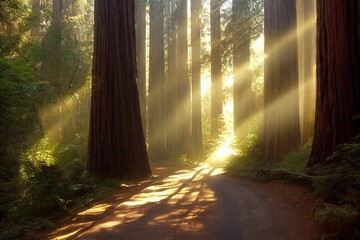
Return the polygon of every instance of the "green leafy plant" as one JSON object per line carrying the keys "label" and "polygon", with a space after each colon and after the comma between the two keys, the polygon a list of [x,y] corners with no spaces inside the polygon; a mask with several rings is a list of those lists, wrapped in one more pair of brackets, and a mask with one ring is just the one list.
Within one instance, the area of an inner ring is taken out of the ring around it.
{"label": "green leafy plant", "polygon": [[325,200],[325,204],[317,210],[317,215],[323,225],[325,232],[331,235],[335,235],[339,239],[359,239],[360,235],[360,164],[360,143],[353,143],[345,144],[338,146],[337,150],[329,157],[327,159],[327,164],[318,168],[316,171],[317,176],[314,184],[316,193]]}
{"label": "green leafy plant", "polygon": [[263,154],[260,148],[259,137],[255,134],[250,134],[242,141],[238,141],[234,143],[234,147],[236,147],[239,151],[239,156],[233,156],[226,167],[228,174],[236,176],[251,177],[255,177],[256,174],[254,170],[262,166]]}

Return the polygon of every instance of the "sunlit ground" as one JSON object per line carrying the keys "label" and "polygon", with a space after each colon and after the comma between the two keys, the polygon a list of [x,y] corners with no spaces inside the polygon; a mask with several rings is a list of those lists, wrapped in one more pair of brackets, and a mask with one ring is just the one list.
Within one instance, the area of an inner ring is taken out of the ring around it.
{"label": "sunlit ground", "polygon": [[[145,183],[145,188],[131,197],[131,189],[127,189],[117,194],[112,198],[97,204],[79,214],[69,221],[65,222],[65,226],[59,228],[48,237],[52,239],[68,239],[94,237],[98,234],[119,234],[126,239],[126,236],[131,237],[133,228],[139,225],[143,226],[142,232],[146,232],[149,236],[165,228],[171,228],[184,234],[195,232],[208,231],[202,223],[204,212],[211,213],[211,209],[217,201],[213,191],[209,189],[204,180],[205,177],[211,177],[223,173],[223,169],[211,167],[205,164],[205,165],[193,169],[177,171],[167,177],[159,177],[149,184]],[[188,225],[191,221],[191,227]]]}

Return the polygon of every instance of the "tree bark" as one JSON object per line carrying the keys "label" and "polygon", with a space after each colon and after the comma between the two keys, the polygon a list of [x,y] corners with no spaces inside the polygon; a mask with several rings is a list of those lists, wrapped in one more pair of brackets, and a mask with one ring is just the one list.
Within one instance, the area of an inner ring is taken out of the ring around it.
{"label": "tree bark", "polygon": [[202,130],[201,105],[201,42],[200,19],[200,15],[202,7],[202,2],[198,0],[191,0],[191,36],[192,58],[192,128],[191,126],[192,132],[191,136],[192,140],[192,153],[196,155],[200,154],[201,156],[203,153]]}
{"label": "tree bark", "polygon": [[281,156],[296,148],[300,142],[299,109],[298,76],[297,34],[296,15],[296,4],[295,0],[265,0],[264,4],[265,8],[265,53],[267,56],[265,60],[264,85],[264,104],[265,108],[264,121],[264,148],[266,157],[265,161],[269,163],[279,161]]}
{"label": "tree bark", "polygon": [[211,36],[211,135],[214,137],[218,137],[220,133],[221,129],[221,120],[223,100],[222,93],[222,70],[221,47],[221,36],[220,15],[220,11],[222,0],[210,0],[210,14]]}
{"label": "tree bark", "polygon": [[315,164],[325,162],[327,157],[334,151],[336,146],[350,140],[359,133],[359,122],[354,121],[354,116],[360,112],[360,72],[359,31],[360,27],[359,20],[360,16],[359,11],[359,2],[356,0],[340,1],[336,0],[317,0],[317,83],[315,129],[315,133],[311,156],[308,165],[313,167]]}
{"label": "tree bark", "polygon": [[41,15],[40,6],[40,0],[32,0],[31,2],[32,12],[35,17],[36,17],[35,19],[36,21],[32,23],[30,31],[30,35],[32,39],[36,39],[36,41],[39,37],[40,31],[40,13]]}
{"label": "tree bark", "polygon": [[59,141],[61,141],[63,134],[63,128],[62,99],[63,95],[62,72],[62,44],[61,46],[62,40],[62,0],[53,0],[52,24],[51,27],[52,35],[54,43],[53,54],[51,60],[51,77],[54,82],[55,87],[58,92],[58,98],[60,99],[58,107],[58,131]]}
{"label": "tree bark", "polygon": [[179,136],[178,138],[179,130],[179,123],[178,125],[179,114],[177,108],[179,104],[177,103],[178,97],[177,98],[178,72],[178,59],[177,50],[178,46],[177,41],[177,11],[176,0],[172,0],[168,2],[168,11],[169,15],[168,17],[167,36],[168,34],[167,43],[168,47],[167,48],[167,99],[167,111],[169,115],[169,118],[167,122],[167,149],[169,156],[174,159],[179,156],[178,146]]}
{"label": "tree bark", "polygon": [[300,116],[301,138],[301,143],[305,144],[309,139],[313,137],[314,131],[315,109],[316,81],[315,71],[316,61],[316,25],[315,0],[297,0],[298,40],[299,68],[299,81],[300,87],[299,91],[300,97]]}
{"label": "tree bark", "polygon": [[137,74],[136,67],[135,15],[134,1],[107,0],[107,1],[95,0],[95,23],[93,68],[92,89],[90,123],[87,167],[89,172],[99,176],[108,177],[119,177],[126,178],[147,177],[151,174],[142,127],[139,99],[136,81]]}
{"label": "tree bark", "polygon": [[54,51],[52,61],[52,78],[53,78],[58,89],[57,89],[60,93],[62,92],[61,75],[61,56],[62,28],[62,0],[53,0],[52,24],[52,26],[51,24],[54,41]]}
{"label": "tree bark", "polygon": [[136,0],[136,35],[137,57],[137,61],[138,77],[137,79],[139,95],[140,103],[140,107],[142,120],[142,124],[145,137],[147,132],[146,123],[147,116],[146,107],[147,102],[146,101],[146,2],[143,0]]}
{"label": "tree bark", "polygon": [[165,112],[164,99],[165,94],[164,91],[164,7],[162,1],[150,0],[150,42],[149,77],[149,154],[150,158],[159,160],[159,159],[163,160],[165,153],[165,131],[164,110]]}
{"label": "tree bark", "polygon": [[233,87],[234,117],[234,133],[238,138],[246,136],[250,130],[250,126],[244,124],[251,116],[252,102],[251,81],[251,77],[249,69],[250,61],[250,33],[251,27],[249,1],[247,0],[233,0],[233,69],[234,83]]}
{"label": "tree bark", "polygon": [[188,68],[188,48],[187,25],[187,0],[179,0],[178,5],[178,72],[178,79],[177,108],[179,116],[177,120],[179,128],[178,137],[179,137],[178,144],[179,155],[185,155],[189,153],[190,130],[190,86]]}

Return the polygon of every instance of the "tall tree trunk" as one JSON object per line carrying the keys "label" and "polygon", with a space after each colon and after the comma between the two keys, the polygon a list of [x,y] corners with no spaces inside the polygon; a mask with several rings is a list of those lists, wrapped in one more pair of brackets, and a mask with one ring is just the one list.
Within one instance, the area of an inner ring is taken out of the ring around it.
{"label": "tall tree trunk", "polygon": [[299,67],[300,101],[300,116],[301,138],[301,143],[304,144],[313,136],[314,131],[315,109],[315,97],[316,91],[315,87],[316,83],[315,69],[316,59],[316,25],[315,0],[297,0],[298,40]]}
{"label": "tall tree trunk", "polygon": [[336,146],[346,142],[359,133],[359,123],[354,121],[353,117],[360,112],[360,58],[359,43],[360,25],[359,2],[356,0],[340,1],[336,0],[317,0],[317,88],[316,109],[315,132],[312,151],[309,162],[309,166],[324,162],[326,158],[334,151]]}
{"label": "tall tree trunk", "polygon": [[167,111],[170,117],[167,122],[167,150],[170,157],[174,159],[178,157],[178,139],[179,141],[178,133],[179,129],[178,120],[179,117],[177,109],[177,95],[178,73],[177,44],[177,10],[175,0],[168,1],[168,11],[169,15],[168,17],[167,36],[168,34],[167,43],[168,47],[167,48],[167,64],[168,68],[167,77]]}
{"label": "tall tree trunk", "polygon": [[32,0],[31,2],[32,12],[35,17],[35,20],[37,21],[32,22],[31,28],[30,31],[30,35],[32,39],[37,39],[39,38],[40,30],[40,17],[41,13],[40,8],[40,0]]}
{"label": "tall tree trunk", "polygon": [[250,118],[252,106],[251,105],[251,78],[249,69],[250,59],[250,34],[251,26],[250,17],[249,0],[233,0],[233,66],[234,84],[233,88],[234,116],[234,132],[237,137],[244,137],[249,132],[250,126],[244,126],[245,122]]}
{"label": "tall tree trunk", "polygon": [[190,85],[188,73],[188,48],[187,25],[187,0],[179,0],[178,15],[178,72],[179,70],[178,80],[177,109],[179,114],[178,119],[179,130],[178,134],[179,138],[178,143],[178,149],[180,154],[189,154],[190,126]]}
{"label": "tall tree trunk", "polygon": [[201,107],[201,42],[200,19],[200,15],[202,7],[202,1],[196,0],[191,0],[191,36],[192,58],[192,128],[191,126],[192,132],[191,136],[192,140],[192,152],[195,154],[203,154],[202,130]]}
{"label": "tall tree trunk", "polygon": [[164,7],[162,1],[152,0],[150,2],[150,48],[149,71],[149,154],[150,158],[163,160],[165,152],[165,128],[164,113],[165,109],[164,102]]}
{"label": "tall tree trunk", "polygon": [[219,136],[221,127],[221,119],[223,101],[222,94],[222,71],[221,48],[221,36],[220,15],[220,11],[222,0],[210,0],[210,9],[211,39],[211,136],[215,137]]}
{"label": "tall tree trunk", "polygon": [[135,15],[134,1],[103,0],[95,0],[95,23],[92,90],[88,155],[88,170],[95,175],[109,177],[146,177],[151,174],[142,127],[136,77]]}
{"label": "tall tree trunk", "polygon": [[54,49],[52,67],[53,72],[52,73],[53,79],[55,79],[58,87],[58,89],[61,93],[61,53],[62,31],[62,0],[53,0],[52,24],[51,26],[52,28],[54,40]]}
{"label": "tall tree trunk", "polygon": [[62,74],[62,51],[61,47],[62,39],[62,0],[53,0],[52,24],[51,27],[54,44],[53,52],[51,60],[51,77],[53,80],[57,91],[58,91],[60,102],[58,106],[58,120],[59,132],[58,134],[59,138],[59,142],[62,138],[63,132],[62,109],[62,97],[63,93]]}
{"label": "tall tree trunk", "polygon": [[145,137],[146,137],[146,120],[147,116],[146,111],[146,2],[143,0],[136,0],[136,37],[137,57],[137,61],[138,77],[137,79],[139,95],[142,121],[142,124]]}
{"label": "tall tree trunk", "polygon": [[267,57],[265,60],[264,85],[264,103],[265,107],[264,124],[264,148],[266,156],[266,162],[274,162],[279,160],[282,155],[294,149],[299,145],[300,141],[299,110],[298,77],[297,33],[296,16],[296,4],[295,0],[265,0],[265,53]]}

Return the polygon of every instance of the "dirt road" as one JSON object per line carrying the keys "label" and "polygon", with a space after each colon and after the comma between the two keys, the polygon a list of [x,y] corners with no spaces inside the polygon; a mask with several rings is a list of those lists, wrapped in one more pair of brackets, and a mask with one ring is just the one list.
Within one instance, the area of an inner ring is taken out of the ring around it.
{"label": "dirt road", "polygon": [[317,227],[313,218],[313,207],[315,203],[313,196],[306,190],[301,188],[279,183],[260,183],[235,179],[223,175],[221,169],[204,166],[198,168],[181,170],[177,169],[158,168],[154,171],[157,177],[138,186],[132,187],[99,202],[72,218],[62,222],[58,228],[43,238],[46,239],[82,239],[86,240],[99,239],[118,239],[131,240],[135,239],[160,240],[170,239],[223,240],[240,240],[265,239],[269,240],[310,239],[316,239]]}

